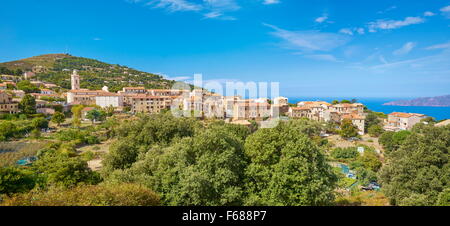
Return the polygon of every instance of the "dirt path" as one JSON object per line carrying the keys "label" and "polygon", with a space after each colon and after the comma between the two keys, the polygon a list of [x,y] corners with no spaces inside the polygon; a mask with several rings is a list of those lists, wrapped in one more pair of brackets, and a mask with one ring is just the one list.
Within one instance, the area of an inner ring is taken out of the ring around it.
{"label": "dirt path", "polygon": [[383,158],[383,149],[381,145],[379,143],[378,138],[371,137],[367,134],[362,136],[362,140],[360,141],[348,141],[343,139],[338,135],[333,135],[329,137],[328,136],[328,141],[333,143],[336,147],[344,148],[357,146],[360,145],[364,145],[375,148],[379,153]]}
{"label": "dirt path", "polygon": [[89,167],[90,168],[95,171],[99,171],[102,167],[101,163],[104,157],[108,152],[109,150],[109,146],[115,141],[113,140],[107,140],[107,141],[94,145],[85,146],[78,149],[78,154],[82,154],[88,151],[92,151],[95,155],[94,159],[91,160],[87,162]]}

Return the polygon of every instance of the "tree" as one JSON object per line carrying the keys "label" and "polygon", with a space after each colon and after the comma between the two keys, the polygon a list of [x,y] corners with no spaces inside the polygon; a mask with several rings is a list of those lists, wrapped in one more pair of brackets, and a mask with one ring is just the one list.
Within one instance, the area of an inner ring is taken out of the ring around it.
{"label": "tree", "polygon": [[339,101],[337,100],[333,100],[332,103],[334,105],[339,104]]}
{"label": "tree", "polygon": [[226,128],[214,127],[200,131],[192,137],[186,137],[167,147],[155,146],[145,154],[141,160],[133,164],[132,167],[123,171],[116,171],[111,175],[111,179],[122,182],[135,182],[146,185],[153,190],[159,193],[164,204],[169,205],[190,205],[215,206],[242,205],[244,192],[243,189],[245,162],[242,140]]}
{"label": "tree", "polygon": [[59,112],[54,112],[56,113],[52,116],[51,120],[52,122],[57,124],[57,126],[61,126],[59,125],[65,121],[65,115],[63,113]]}
{"label": "tree", "polygon": [[44,129],[48,128],[48,120],[46,120],[46,119],[42,117],[37,117],[39,118],[33,118],[32,120],[32,124],[33,128],[38,129]]}
{"label": "tree", "polygon": [[34,85],[28,80],[22,80],[17,83],[17,87],[19,90],[23,90],[26,93],[36,93],[40,92],[40,89]]}
{"label": "tree", "polygon": [[379,125],[373,125],[368,128],[368,134],[373,137],[379,137],[384,131],[384,129]]}
{"label": "tree", "polygon": [[277,127],[269,129],[260,129],[248,137],[245,144],[245,153],[250,162],[249,166],[246,169],[246,187],[247,197],[245,201],[245,205],[281,205],[285,206],[306,205],[326,205],[330,203],[334,200],[333,193],[337,181],[337,177],[332,170],[321,150],[317,146],[307,135],[295,129],[292,124],[284,123],[280,123]]}
{"label": "tree", "polygon": [[5,200],[2,204],[6,206],[155,206],[159,205],[159,197],[151,190],[141,185],[133,184],[101,184],[99,185],[88,185],[80,186],[68,189],[60,188],[51,188],[48,190],[38,190],[25,194],[18,195]]}
{"label": "tree", "polygon": [[448,189],[450,177],[449,149],[450,145],[450,126],[440,127],[436,127],[429,125],[421,128],[421,131],[414,131],[403,141],[398,149],[387,156],[386,163],[381,169],[378,175],[385,194],[390,200],[393,205],[438,205],[442,200],[442,196],[445,196],[445,189]]}
{"label": "tree", "polygon": [[137,120],[129,121],[114,129],[112,133],[119,140],[113,143],[110,148],[109,153],[103,162],[103,166],[104,173],[108,174],[117,169],[125,169],[131,166],[136,161],[139,154],[147,152],[153,145],[161,145],[166,146],[176,139],[180,139],[186,137],[193,136],[197,128],[201,126],[199,124],[195,119],[187,118],[177,118],[168,113],[164,114],[158,114],[150,116],[142,116]]}
{"label": "tree", "polygon": [[36,102],[34,97],[28,94],[26,94],[22,99],[20,103],[19,104],[19,109],[20,109],[22,113],[29,115],[34,114],[36,114]]}
{"label": "tree", "polygon": [[97,121],[102,121],[106,118],[106,114],[105,112],[101,110],[94,109],[92,110],[87,112],[86,117],[88,119],[93,123]]}
{"label": "tree", "polygon": [[351,101],[349,100],[341,100],[340,104],[341,103],[351,103]]}
{"label": "tree", "polygon": [[55,150],[47,150],[40,155],[38,160],[33,163],[32,168],[36,173],[40,175],[40,180],[43,186],[51,186],[72,187],[81,184],[94,184],[98,183],[100,179],[98,174],[94,172],[88,167],[87,162],[82,160],[78,157],[71,157],[67,155],[60,153]]}
{"label": "tree", "polygon": [[34,178],[32,173],[24,169],[20,169],[15,167],[0,167],[0,194],[5,194],[9,196],[15,193],[27,192],[33,188],[35,184]]}
{"label": "tree", "polygon": [[107,116],[109,117],[113,116],[115,109],[112,105],[109,106],[105,108],[106,112],[105,110]]}
{"label": "tree", "polygon": [[410,131],[403,130],[405,131],[394,132],[388,131],[383,133],[380,138],[379,141],[382,145],[386,152],[387,153],[389,153],[398,149],[403,142],[407,139],[407,137],[411,135]]}
{"label": "tree", "polygon": [[381,120],[379,120],[378,115],[375,113],[371,111],[370,110],[366,116],[365,121],[365,132],[368,132],[368,129],[373,126],[375,125],[379,125],[381,124]]}
{"label": "tree", "polygon": [[331,156],[336,159],[350,159],[355,158],[360,155],[359,154],[359,153],[355,147],[342,148],[338,147],[338,148],[333,149],[331,153]]}
{"label": "tree", "polygon": [[341,137],[346,138],[357,137],[358,135],[358,130],[356,126],[354,124],[353,126],[352,120],[348,119],[343,119],[341,123],[340,132]]}
{"label": "tree", "polygon": [[5,141],[14,136],[17,130],[17,128],[15,124],[11,122],[7,121],[2,121],[4,122],[0,122],[0,141]]}

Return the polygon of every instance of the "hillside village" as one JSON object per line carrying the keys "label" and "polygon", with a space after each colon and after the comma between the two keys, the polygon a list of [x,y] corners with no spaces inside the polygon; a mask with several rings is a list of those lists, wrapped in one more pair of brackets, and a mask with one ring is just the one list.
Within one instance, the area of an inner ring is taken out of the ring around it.
{"label": "hillside village", "polygon": [[[382,168],[390,165],[384,164],[392,151],[398,150],[406,139],[419,131],[414,125],[434,127],[440,131],[448,124],[448,120],[438,123],[424,114],[396,112],[387,115],[372,111],[355,100],[347,100],[328,102],[317,100],[306,100],[291,104],[286,97],[247,99],[241,96],[225,96],[197,87],[182,89],[169,89],[172,82],[162,79],[152,81],[165,84],[161,86],[154,83],[150,86],[144,81],[129,81],[111,90],[108,85],[115,74],[98,74],[98,68],[76,70],[85,66],[70,61],[63,64],[71,65],[71,70],[62,67],[32,66],[30,70],[6,69],[0,65],[0,71],[9,75],[0,75],[0,150],[0,167],[11,167],[26,170],[45,163],[46,175],[53,174],[53,164],[79,164],[79,169],[90,176],[132,166],[140,167],[142,160],[136,157],[140,151],[154,154],[156,159],[164,156],[163,152],[151,152],[153,145],[173,146],[175,151],[184,150],[178,146],[194,138],[203,143],[199,147],[212,151],[226,149],[237,143],[244,146],[239,151],[250,150],[259,152],[254,157],[263,156],[270,151],[265,145],[278,145],[281,151],[286,145],[282,142],[291,142],[291,133],[295,134],[295,141],[301,142],[306,137],[311,146],[305,149],[292,149],[306,154],[319,153],[327,160],[323,169],[332,168],[325,174],[338,176],[337,182],[332,177],[325,179],[335,194],[331,200],[335,205],[390,205],[385,192],[380,190]],[[75,183],[90,183],[100,187],[98,179],[77,179]],[[88,62],[92,65],[103,64],[82,58],[70,58],[76,62]],[[50,74],[61,77],[62,81],[47,77],[47,72],[54,70]],[[102,180],[115,179],[106,175],[101,175]],[[161,194],[166,192],[156,187],[151,187]],[[222,139],[227,145],[223,147],[217,139]],[[254,144],[264,145],[253,150]],[[177,136],[190,138],[178,140]],[[237,172],[241,173],[246,169],[240,168]],[[222,153],[211,153],[214,157]],[[75,175],[69,172],[68,177]],[[163,170],[163,174],[171,173]]]}
{"label": "hillside village", "polygon": [[[158,113],[164,110],[170,110],[171,106],[175,106],[181,111],[197,114],[201,117],[223,119],[231,123],[250,125],[249,119],[258,122],[269,119],[273,119],[281,117],[304,118],[321,122],[329,122],[339,124],[344,120],[349,120],[358,130],[358,134],[363,135],[367,129],[365,125],[365,106],[360,103],[329,103],[322,101],[302,101],[293,105],[288,102],[288,98],[282,97],[274,97],[273,102],[267,98],[251,99],[244,99],[239,96],[224,96],[201,89],[185,90],[157,89],[147,89],[143,87],[125,87],[117,92],[110,92],[106,85],[100,90],[81,89],[80,85],[82,78],[77,72],[77,70],[73,70],[71,77],[71,89],[66,92],[57,92],[62,89],[58,85],[32,79],[34,72],[24,72],[23,79],[31,79],[30,84],[36,88],[36,92],[28,93],[36,99],[36,112],[48,115],[55,114],[55,106],[62,106],[65,111],[69,111],[73,105],[82,105],[87,107],[83,111],[93,106],[104,109],[113,107],[115,113],[126,113],[135,114],[142,113],[149,114]],[[2,75],[2,79],[7,78],[0,85],[0,113],[19,113],[19,103],[26,93],[16,87],[17,76],[14,80],[7,80],[13,76]],[[408,130],[421,120],[427,117],[423,114],[394,112],[390,114],[384,122],[384,129],[390,131]]]}

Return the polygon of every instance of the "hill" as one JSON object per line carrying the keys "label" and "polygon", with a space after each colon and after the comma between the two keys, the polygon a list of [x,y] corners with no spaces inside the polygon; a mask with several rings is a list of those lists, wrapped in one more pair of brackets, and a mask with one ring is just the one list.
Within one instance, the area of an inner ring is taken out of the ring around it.
{"label": "hill", "polygon": [[429,97],[420,98],[409,100],[402,100],[389,102],[384,104],[385,105],[400,106],[428,106],[443,107],[450,106],[450,95],[443,95],[445,96]]}
{"label": "hill", "polygon": [[32,71],[36,73],[36,79],[42,81],[57,84],[63,88],[70,89],[70,75],[74,69],[78,70],[81,77],[81,88],[94,89],[100,89],[105,85],[109,87],[110,91],[117,91],[127,86],[144,86],[147,88],[160,88],[164,89],[169,88],[173,85],[175,81],[165,79],[159,75],[140,71],[124,66],[116,64],[110,64],[93,59],[78,57],[67,54],[45,54],[15,61],[0,63],[0,73],[21,76],[26,71]]}

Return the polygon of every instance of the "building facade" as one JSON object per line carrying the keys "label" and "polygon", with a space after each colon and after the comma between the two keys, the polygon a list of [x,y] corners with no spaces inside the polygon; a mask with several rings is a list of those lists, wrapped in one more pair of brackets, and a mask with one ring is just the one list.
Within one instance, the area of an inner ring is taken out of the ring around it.
{"label": "building facade", "polygon": [[18,113],[19,111],[18,103],[14,101],[13,100],[11,95],[4,91],[0,91],[0,114],[3,113],[8,113],[12,114],[14,113]]}

